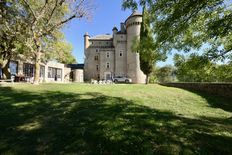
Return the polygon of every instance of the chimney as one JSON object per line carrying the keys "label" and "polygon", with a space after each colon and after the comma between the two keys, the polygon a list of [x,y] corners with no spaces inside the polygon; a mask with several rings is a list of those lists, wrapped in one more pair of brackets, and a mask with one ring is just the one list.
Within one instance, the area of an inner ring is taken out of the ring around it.
{"label": "chimney", "polygon": [[125,30],[125,24],[124,23],[120,23],[121,32],[123,32],[124,34]]}
{"label": "chimney", "polygon": [[113,31],[113,35],[115,35],[118,31],[117,27],[115,27],[111,30]]}

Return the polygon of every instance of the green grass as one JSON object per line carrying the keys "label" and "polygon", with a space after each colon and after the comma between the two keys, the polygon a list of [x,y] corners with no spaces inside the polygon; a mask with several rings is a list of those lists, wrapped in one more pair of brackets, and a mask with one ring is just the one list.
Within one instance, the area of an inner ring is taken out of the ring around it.
{"label": "green grass", "polygon": [[232,104],[231,99],[212,96],[200,93],[192,92],[181,89],[161,86],[157,85],[99,85],[77,84],[42,84],[38,86],[27,84],[16,84],[0,86],[0,154],[107,154],[185,154],[232,154]]}

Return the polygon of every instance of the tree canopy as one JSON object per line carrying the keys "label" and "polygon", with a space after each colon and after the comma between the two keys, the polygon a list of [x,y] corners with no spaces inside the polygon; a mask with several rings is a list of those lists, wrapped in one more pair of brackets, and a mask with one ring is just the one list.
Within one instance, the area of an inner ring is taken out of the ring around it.
{"label": "tree canopy", "polygon": [[133,11],[137,9],[139,5],[147,7],[151,16],[151,20],[150,21],[154,30],[153,32],[154,40],[160,43],[162,50],[167,51],[174,49],[188,51],[192,49],[196,49],[198,50],[205,45],[207,47],[204,52],[205,55],[211,59],[218,59],[223,60],[228,58],[232,60],[231,56],[232,50],[232,1],[226,0],[159,0],[154,1],[152,0],[123,0],[123,5],[121,6],[125,9],[130,7]]}
{"label": "tree canopy", "polygon": [[19,54],[22,54],[29,49],[25,46],[27,28],[25,24],[25,16],[23,12],[19,9],[17,4],[9,1],[4,1],[4,0],[0,2],[0,66],[3,70],[3,78],[10,78],[10,73],[8,69],[9,64],[9,60]]}
{"label": "tree canopy", "polygon": [[174,62],[176,69],[176,75],[178,80],[182,82],[231,82],[232,80],[232,65],[230,64],[216,64],[210,61],[208,57],[195,54],[192,54],[188,56],[181,55],[177,53],[174,57]]}
{"label": "tree canopy", "polygon": [[[58,34],[63,26],[70,21],[76,18],[89,18],[93,9],[93,5],[90,0],[75,0],[71,1],[67,0],[39,0],[41,1],[33,0],[5,0],[1,1],[1,5],[5,6],[5,8],[9,8],[13,10],[17,15],[6,13],[1,16],[6,21],[13,16],[15,20],[10,20],[10,24],[5,22],[0,26],[7,30],[7,26],[11,24],[12,25],[17,28],[9,28],[12,32],[12,37],[17,39],[17,36],[22,36],[26,38],[23,43],[29,50],[28,54],[33,58],[35,65],[35,71],[34,84],[38,83],[39,79],[40,64],[44,57],[42,56],[55,56],[54,53],[47,54],[46,52],[51,52],[51,49],[56,50],[57,55],[55,58],[62,62],[68,61],[69,62],[74,62],[73,58],[70,54],[71,46],[65,41],[60,39]],[[17,27],[23,27],[19,32]],[[68,60],[63,58],[68,55]],[[10,47],[14,50],[14,45]],[[6,35],[2,34],[1,33],[1,37]],[[11,43],[8,39],[7,43]]]}

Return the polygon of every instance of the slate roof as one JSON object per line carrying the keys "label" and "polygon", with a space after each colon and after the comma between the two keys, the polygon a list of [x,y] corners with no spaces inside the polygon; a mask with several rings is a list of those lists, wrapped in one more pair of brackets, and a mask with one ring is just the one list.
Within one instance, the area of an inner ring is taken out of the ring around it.
{"label": "slate roof", "polygon": [[136,16],[142,16],[142,14],[140,12],[136,11],[135,11],[125,20],[125,24],[129,18]]}
{"label": "slate roof", "polygon": [[72,69],[84,69],[84,64],[67,64],[67,68],[68,67]]}
{"label": "slate roof", "polygon": [[111,40],[112,39],[112,35],[108,34],[100,34],[102,35],[97,35],[90,38],[89,40]]}

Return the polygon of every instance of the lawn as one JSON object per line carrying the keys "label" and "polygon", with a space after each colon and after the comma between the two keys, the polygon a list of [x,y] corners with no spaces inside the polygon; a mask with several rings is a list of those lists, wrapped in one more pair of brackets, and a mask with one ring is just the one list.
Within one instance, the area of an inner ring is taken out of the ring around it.
{"label": "lawn", "polygon": [[0,154],[104,154],[108,155],[113,154],[214,154],[232,154],[232,100],[228,98],[224,98],[198,93],[176,88],[167,87],[156,85],[126,85],[122,84],[114,85],[67,84],[42,84],[38,86],[27,84],[11,84],[0,86]]}

